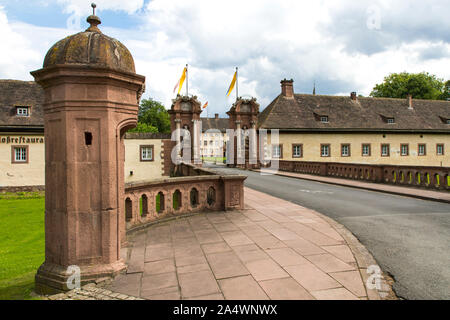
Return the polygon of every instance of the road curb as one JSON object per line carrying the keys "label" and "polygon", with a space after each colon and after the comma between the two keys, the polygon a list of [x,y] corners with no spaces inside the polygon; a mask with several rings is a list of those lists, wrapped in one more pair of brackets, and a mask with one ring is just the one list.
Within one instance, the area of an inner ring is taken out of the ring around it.
{"label": "road curb", "polygon": [[[450,200],[443,199],[422,195],[418,195],[412,194],[393,191],[387,190],[382,190],[374,188],[357,186],[349,184],[329,181],[324,181],[306,177],[298,177],[287,175],[280,173],[274,173],[274,175],[290,178],[311,181],[328,184],[364,190],[376,192],[389,194],[408,197],[413,198],[429,201],[433,201],[438,202],[450,204]],[[256,172],[260,172],[260,170],[252,169],[251,171]]]}
{"label": "road curb", "polygon": [[368,299],[369,300],[399,300],[393,289],[394,279],[383,271],[382,274],[382,278],[379,289],[372,289],[367,287],[368,280],[371,274],[368,270],[371,266],[379,266],[375,259],[365,246],[361,243],[353,233],[349,231],[346,227],[325,215],[315,211],[313,212],[324,220],[343,237],[355,258],[360,274],[364,284]]}

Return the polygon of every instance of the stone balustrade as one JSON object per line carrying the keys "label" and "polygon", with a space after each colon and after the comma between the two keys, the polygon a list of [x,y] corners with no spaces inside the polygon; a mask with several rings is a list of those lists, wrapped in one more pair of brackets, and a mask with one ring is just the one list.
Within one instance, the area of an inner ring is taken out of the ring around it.
{"label": "stone balustrade", "polygon": [[371,182],[392,184],[418,187],[442,190],[450,190],[450,179],[449,175],[450,171],[449,167],[404,166],[359,164],[316,162],[291,161],[280,160],[279,167],[281,171],[285,171],[334,177],[351,179]]}
{"label": "stone balustrade", "polygon": [[133,230],[141,226],[160,220],[181,215],[205,211],[220,211],[244,208],[244,181],[247,176],[239,175],[218,175],[211,171],[186,164],[182,164],[175,167],[176,177],[158,180],[138,182],[126,184],[125,191],[125,214],[127,230]]}

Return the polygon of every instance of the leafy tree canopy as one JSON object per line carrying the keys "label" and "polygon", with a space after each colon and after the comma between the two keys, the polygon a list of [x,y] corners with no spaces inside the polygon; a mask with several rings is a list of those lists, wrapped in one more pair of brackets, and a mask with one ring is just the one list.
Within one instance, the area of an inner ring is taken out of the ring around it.
{"label": "leafy tree canopy", "polygon": [[131,130],[128,131],[131,132],[148,133],[158,133],[158,128],[155,127],[151,125],[145,124],[147,123],[138,122],[138,123],[137,127]]}
{"label": "leafy tree canopy", "polygon": [[444,90],[441,97],[442,100],[449,100],[450,98],[450,80],[445,81]]}
{"label": "leafy tree canopy", "polygon": [[404,98],[410,93],[415,99],[427,99],[431,100],[444,99],[444,92],[445,86],[443,80],[438,78],[434,75],[424,72],[415,74],[404,72],[402,73],[393,73],[384,78],[384,82],[376,85],[370,95],[370,96],[375,97],[398,98]]}
{"label": "leafy tree canopy", "polygon": [[139,108],[138,121],[138,127],[130,132],[149,132],[170,133],[170,116],[164,106],[159,102],[152,99],[143,99]]}

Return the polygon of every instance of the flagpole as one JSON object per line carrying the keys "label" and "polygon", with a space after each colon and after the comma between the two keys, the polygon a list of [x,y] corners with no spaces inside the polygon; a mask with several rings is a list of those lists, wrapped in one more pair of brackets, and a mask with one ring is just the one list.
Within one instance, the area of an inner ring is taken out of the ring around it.
{"label": "flagpole", "polygon": [[236,102],[238,99],[238,67],[236,67]]}
{"label": "flagpole", "polygon": [[188,97],[189,93],[188,95],[189,81],[188,66],[188,64],[186,64],[186,94]]}

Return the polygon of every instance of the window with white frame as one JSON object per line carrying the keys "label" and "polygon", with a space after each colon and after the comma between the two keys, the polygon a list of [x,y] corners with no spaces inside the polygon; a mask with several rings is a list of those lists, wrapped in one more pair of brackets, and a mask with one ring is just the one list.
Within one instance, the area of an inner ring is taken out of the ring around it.
{"label": "window with white frame", "polygon": [[275,158],[281,158],[282,153],[281,146],[282,145],[274,145],[272,149],[273,149],[272,152],[272,157]]}
{"label": "window with white frame", "polygon": [[19,146],[17,147],[13,147],[13,163],[27,163],[28,161],[28,147],[26,146]]}
{"label": "window with white frame", "polygon": [[21,107],[16,107],[16,114],[17,116],[28,117],[29,115],[29,107],[23,106],[19,106]]}
{"label": "window with white frame", "polygon": [[341,147],[341,156],[344,157],[349,157],[350,155],[350,145],[348,144],[343,144]]}
{"label": "window with white frame", "polygon": [[409,145],[405,144],[402,144],[401,147],[401,156],[408,156],[409,154]]}
{"label": "window with white frame", "polygon": [[295,158],[299,158],[303,157],[302,147],[301,143],[300,145],[293,145],[293,157]]}
{"label": "window with white frame", "polygon": [[385,157],[391,156],[390,155],[390,145],[388,144],[383,144],[381,147],[381,155]]}
{"label": "window with white frame", "polygon": [[395,118],[387,118],[387,120],[386,120],[388,124],[395,124]]}
{"label": "window with white frame", "polygon": [[320,116],[320,121],[323,123],[328,123],[329,121],[328,116]]}
{"label": "window with white frame", "polygon": [[141,153],[141,161],[153,161],[153,153],[154,147],[152,146],[142,146],[140,147]]}
{"label": "window with white frame", "polygon": [[321,157],[329,157],[330,155],[330,145],[326,144],[322,144],[324,145],[321,145]]}
{"label": "window with white frame", "polygon": [[436,149],[437,155],[444,155],[444,145],[442,144],[437,144]]}
{"label": "window with white frame", "polygon": [[362,155],[365,156],[370,156],[371,154],[371,148],[370,144],[363,144],[362,147]]}
{"label": "window with white frame", "polygon": [[419,144],[418,147],[418,155],[421,156],[425,156],[426,154],[426,145],[424,144]]}

